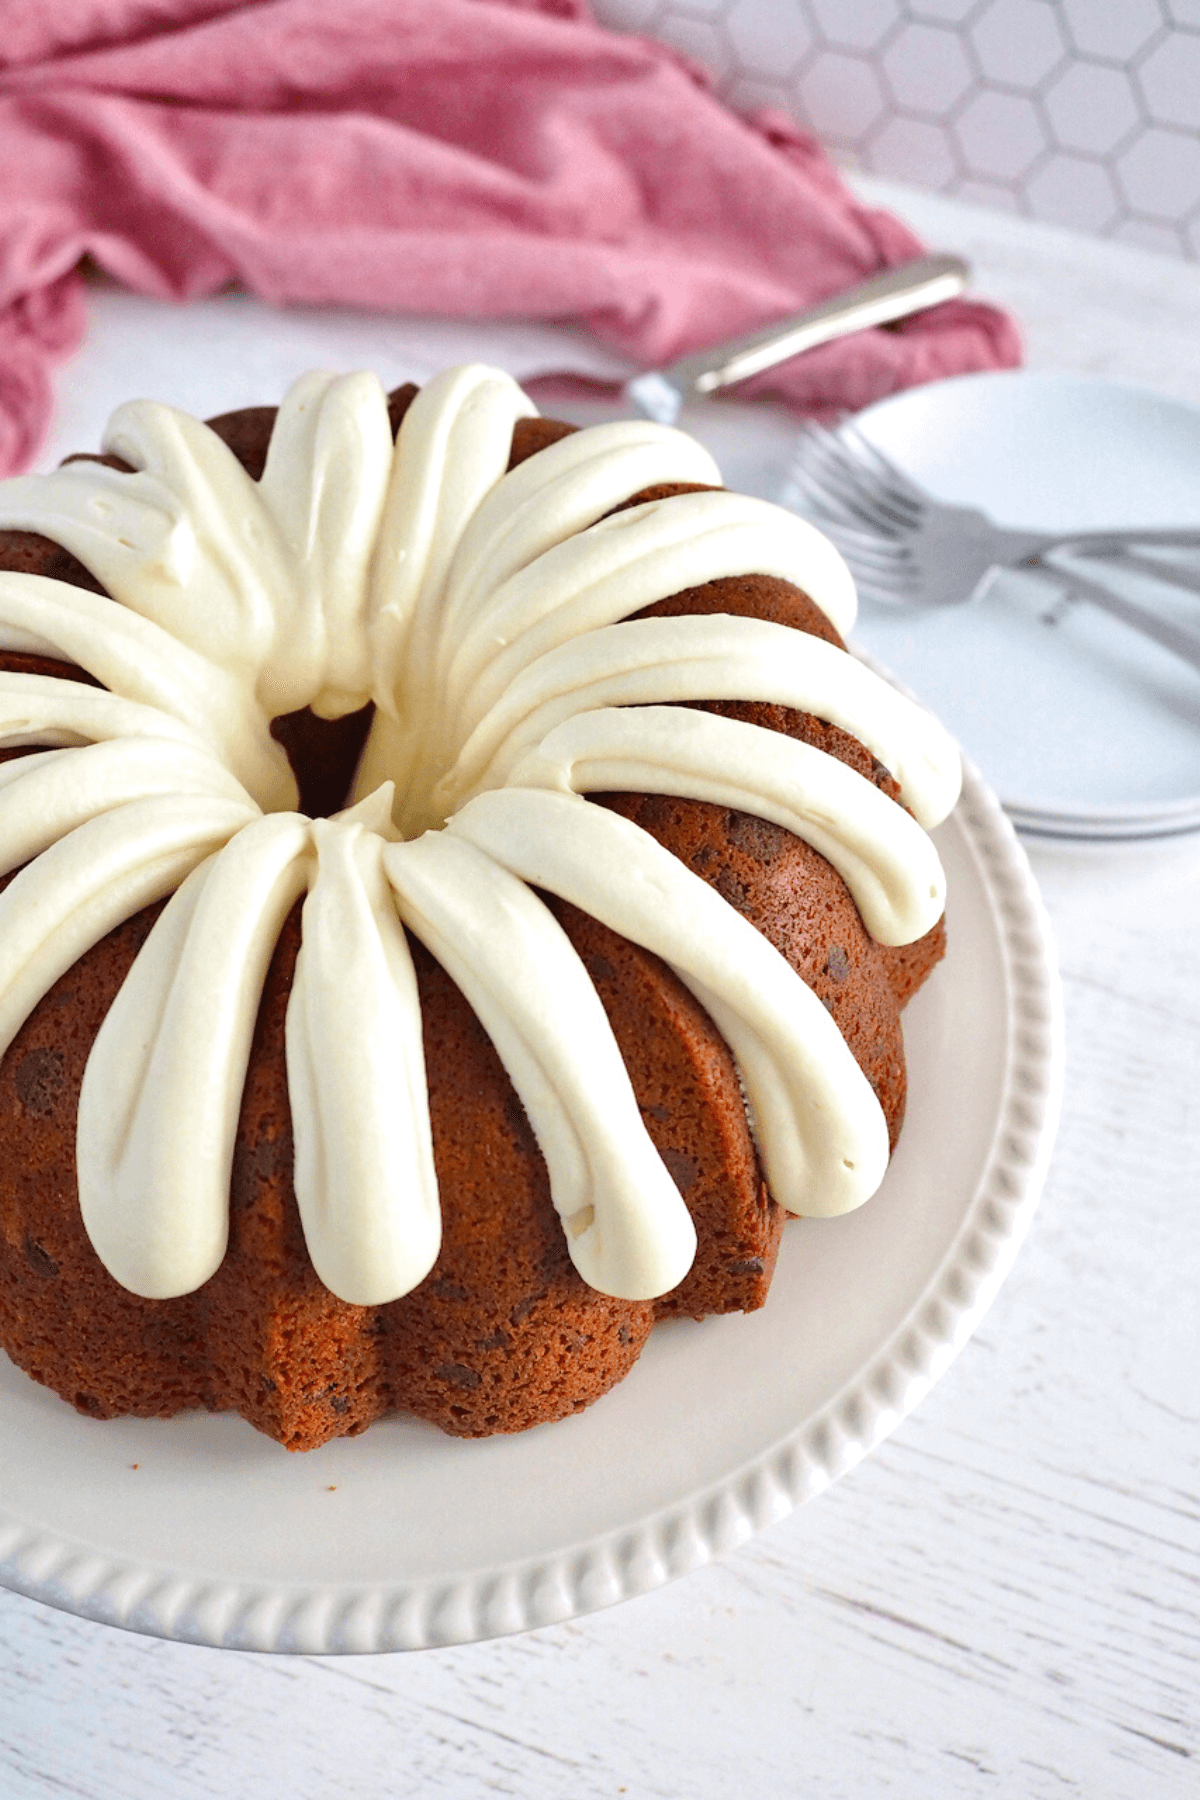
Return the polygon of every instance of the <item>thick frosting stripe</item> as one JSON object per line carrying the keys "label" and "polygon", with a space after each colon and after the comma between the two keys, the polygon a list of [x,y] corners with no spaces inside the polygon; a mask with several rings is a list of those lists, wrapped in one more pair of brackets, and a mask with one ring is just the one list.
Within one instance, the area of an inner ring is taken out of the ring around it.
{"label": "thick frosting stripe", "polygon": [[378,807],[370,830],[353,813],[311,824],[319,868],[302,916],[302,942],[286,1019],[287,1068],[295,1137],[295,1188],[309,1254],[320,1279],[341,1299],[359,1305],[382,1304],[410,1291],[428,1274],[440,1249],[441,1231],[415,970],[380,861],[385,849]]}
{"label": "thick frosting stripe", "polygon": [[957,748],[940,723],[867,667],[825,640],[766,621],[721,614],[630,620],[579,637],[548,653],[523,670],[477,727],[433,795],[433,806],[447,815],[475,791],[504,785],[516,763],[555,727],[576,714],[608,706],[729,699],[768,702],[806,711],[851,733],[893,773],[914,816],[928,829],[948,815],[958,797],[961,773]]}
{"label": "thick frosting stripe", "polygon": [[285,543],[291,578],[280,599],[292,600],[292,607],[276,603],[275,635],[270,654],[261,664],[256,685],[261,704],[273,715],[308,704],[322,717],[335,717],[362,707],[372,690],[368,639],[369,575],[392,467],[393,447],[386,397],[376,376],[360,373],[343,377],[315,371],[294,382],[279,411],[257,495]]}
{"label": "thick frosting stripe", "polygon": [[[269,721],[245,687],[223,667],[174,642],[159,626],[107,598],[49,578],[0,572],[0,630],[35,638],[46,652],[77,664],[116,696],[173,716],[220,755],[261,807],[290,810],[299,795],[283,748],[270,736]],[[84,684],[73,684],[86,696]],[[97,702],[78,699],[81,706]]]}
{"label": "thick frosting stripe", "polygon": [[39,743],[58,746],[121,739],[169,739],[213,755],[210,744],[191,726],[156,707],[145,706],[79,682],[61,678],[0,670],[0,748]]}
{"label": "thick frosting stripe", "polygon": [[683,708],[643,706],[582,713],[557,727],[511,771],[508,786],[548,788],[570,793],[625,791],[678,795],[738,809],[775,822],[810,844],[839,871],[873,937],[884,945],[911,943],[931,929],[945,908],[945,879],[932,841],[910,815],[858,773],[819,749],[757,726]]}
{"label": "thick frosting stripe", "polygon": [[480,1019],[521,1099],[549,1170],[552,1199],[566,1226],[569,1254],[586,1281],[599,1291],[630,1300],[651,1298],[679,1284],[694,1258],[696,1238],[690,1215],[647,1134],[604,1010],[579,958],[556,920],[530,890],[463,836],[432,832],[413,842],[390,846],[382,857],[404,920],[444,966]]}
{"label": "thick frosting stripe", "polygon": [[0,784],[0,875],[9,873],[94,817],[152,795],[207,795],[242,804],[248,812],[255,810],[252,800],[215,757],[193,746],[161,739],[129,738],[79,748],[29,769],[30,758],[12,762],[16,777]]}
{"label": "thick frosting stripe", "polygon": [[443,372],[421,389],[408,408],[399,431],[371,575],[368,644],[377,714],[365,747],[355,791],[356,800],[371,794],[383,780],[394,779],[403,798],[422,762],[437,757],[443,718],[429,676],[446,578],[455,550],[476,509],[505,476],[514,422],[537,411],[509,376],[477,364]]}
{"label": "thick frosting stripe", "polygon": [[168,407],[140,401],[121,408],[111,421],[105,445],[135,466],[134,475],[86,461],[0,487],[0,522],[42,530],[76,554],[122,604],[165,630],[174,643],[225,669],[270,717],[312,704],[326,716],[356,709],[371,696],[366,587],[392,463],[392,443],[385,396],[376,376],[312,373],[293,385],[280,411],[261,484],[253,482],[221,439],[207,427]]}
{"label": "thick frosting stripe", "polygon": [[472,728],[520,672],[538,657],[577,636],[614,623],[664,597],[721,577],[752,572],[787,579],[808,594],[841,632],[850,629],[857,603],[852,579],[836,549],[808,523],[765,502],[723,492],[684,495],[644,504],[614,515],[549,551],[498,588],[465,629],[445,677],[447,707]]}
{"label": "thick frosting stripe", "polygon": [[377,677],[375,699],[386,712],[395,708],[394,684],[405,659],[425,672],[436,633],[440,601],[452,558],[474,514],[505,475],[513,426],[518,418],[536,416],[536,409],[509,376],[481,365],[468,365],[438,374],[416,394],[401,423],[373,568],[371,644]]}
{"label": "thick frosting stripe", "polygon": [[516,467],[483,501],[463,534],[452,565],[438,637],[440,665],[462,629],[496,588],[551,548],[592,525],[643,488],[664,483],[698,483],[720,486],[720,471],[707,451],[685,433],[645,420],[608,423],[564,437]]}
{"label": "thick frosting stripe", "polygon": [[143,907],[171,893],[198,863],[258,816],[258,810],[230,800],[172,795],[141,800],[108,812],[76,828],[20,871],[0,896],[0,1055],[6,1049],[31,1011],[59,977],[114,928]]}
{"label": "thick frosting stripe", "polygon": [[[606,518],[544,553],[481,600],[442,660],[419,717],[437,721],[436,754],[422,757],[409,752],[402,763],[400,822],[408,836],[441,824],[445,813],[431,801],[431,788],[462,742],[528,665],[576,637],[612,624],[660,598],[697,584],[750,569],[796,582],[843,627],[853,618],[854,586],[838,552],[807,523],[765,503],[722,492],[705,492],[649,503]],[[387,770],[387,755],[398,753],[399,739],[378,721],[363,760],[357,791],[363,793]],[[446,740],[451,721],[455,739]]]}
{"label": "thick frosting stripe", "polygon": [[[99,469],[94,477],[119,513],[136,512],[122,539],[142,548],[131,569],[110,545],[102,568],[93,549],[81,557],[118,598],[245,682],[269,717],[311,705],[326,716],[360,707],[371,695],[366,630],[368,576],[393,458],[385,395],[375,375],[313,372],[293,385],[280,408],[262,481],[254,483],[216,433],[170,408],[138,401],[115,413],[104,443],[144,473],[132,476]],[[140,545],[136,504],[144,493],[158,504]]]}
{"label": "thick frosting stripe", "polygon": [[54,748],[43,750],[33,751],[26,755],[0,762],[0,791],[26,776],[38,768],[48,767],[68,753],[65,749]]}
{"label": "thick frosting stripe", "polygon": [[[247,520],[262,524],[256,486],[221,439],[200,422],[158,402],[134,401],[119,408],[108,425],[103,448],[133,465],[133,474],[92,461],[71,462],[48,474],[18,478],[0,487],[0,524],[39,531],[72,552],[121,603],[155,622],[178,642],[227,666],[236,659],[236,673],[251,679],[270,650],[275,631],[273,597],[286,586],[284,549],[275,530],[248,531]],[[195,606],[196,582],[203,582],[205,606]]]}
{"label": "thick frosting stripe", "polygon": [[479,796],[454,817],[442,837],[466,839],[524,881],[557,894],[664,959],[709,1010],[739,1064],[772,1193],[789,1211],[827,1215],[852,1209],[873,1194],[888,1162],[887,1128],[878,1101],[825,1008],[775,948],[702,880],[631,822],[573,796],[508,789]]}
{"label": "thick frosting stripe", "polygon": [[78,1125],[78,1184],[83,1221],[97,1254],[121,1285],[146,1298],[168,1298],[196,1290],[216,1271],[225,1255],[233,1155],[244,1081],[263,982],[283,921],[306,884],[309,821],[294,814],[261,817],[191,873],[157,920],[96,1037],[81,1088]]}

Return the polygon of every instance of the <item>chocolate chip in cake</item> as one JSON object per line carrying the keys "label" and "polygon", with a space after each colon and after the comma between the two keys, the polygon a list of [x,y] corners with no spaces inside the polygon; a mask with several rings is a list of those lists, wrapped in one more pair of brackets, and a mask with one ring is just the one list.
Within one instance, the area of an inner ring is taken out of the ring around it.
{"label": "chocolate chip in cake", "polygon": [[478,1371],[457,1363],[439,1365],[433,1372],[439,1379],[462,1389],[473,1390],[480,1386],[482,1378]]}
{"label": "chocolate chip in cake", "polygon": [[520,1301],[512,1308],[509,1315],[511,1324],[515,1326],[530,1315],[535,1307],[546,1297],[545,1290],[538,1293],[531,1295]]}
{"label": "chocolate chip in cake", "polygon": [[699,1171],[697,1160],[686,1153],[668,1147],[659,1149],[661,1158],[681,1194],[687,1194],[695,1184]]}
{"label": "chocolate chip in cake", "polygon": [[736,910],[749,917],[757,916],[757,908],[750,904],[748,888],[727,868],[722,868],[710,881],[711,886],[717,894]]}
{"label": "chocolate chip in cake", "polygon": [[429,1283],[430,1291],[440,1298],[461,1301],[468,1300],[471,1296],[467,1288],[444,1277],[440,1277]]}
{"label": "chocolate chip in cake", "polygon": [[846,950],[841,946],[835,945],[830,948],[825,964],[823,972],[836,982],[844,981],[850,973],[849,959]]}
{"label": "chocolate chip in cake", "polygon": [[789,836],[788,832],[778,824],[741,811],[731,810],[727,816],[726,828],[729,841],[736,848],[760,864],[768,864],[780,854]]}
{"label": "chocolate chip in cake", "polygon": [[27,1234],[23,1245],[25,1259],[36,1275],[44,1279],[52,1279],[59,1274],[59,1265],[39,1243]]}
{"label": "chocolate chip in cake", "polygon": [[674,808],[670,800],[664,796],[652,794],[640,797],[636,811],[636,823],[653,833],[655,827],[665,828],[670,825],[674,816]]}
{"label": "chocolate chip in cake", "polygon": [[27,1053],[17,1065],[14,1075],[14,1083],[17,1095],[27,1113],[37,1118],[48,1119],[55,1115],[58,1099],[64,1088],[64,1063],[62,1054],[52,1049],[38,1048]]}

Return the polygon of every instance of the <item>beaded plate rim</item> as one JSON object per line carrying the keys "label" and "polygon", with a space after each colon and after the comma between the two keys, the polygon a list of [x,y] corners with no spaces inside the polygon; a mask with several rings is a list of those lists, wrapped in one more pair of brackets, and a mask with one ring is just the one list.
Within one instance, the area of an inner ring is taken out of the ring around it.
{"label": "beaded plate rim", "polygon": [[1061,1101],[1064,1053],[1061,991],[1050,927],[1025,854],[994,793],[968,763],[955,819],[993,905],[1008,977],[1013,1046],[991,1148],[973,1198],[935,1273],[898,1327],[814,1417],[724,1477],[623,1528],[560,1552],[445,1581],[344,1586],[204,1579],[118,1558],[43,1528],[0,1516],[0,1585],[76,1616],[149,1635],[218,1648],[322,1655],[436,1648],[484,1640],[566,1621],[652,1590],[726,1553],[825,1490],[886,1438],[929,1392],[977,1327],[1010,1270],[1036,1211],[1053,1144]]}

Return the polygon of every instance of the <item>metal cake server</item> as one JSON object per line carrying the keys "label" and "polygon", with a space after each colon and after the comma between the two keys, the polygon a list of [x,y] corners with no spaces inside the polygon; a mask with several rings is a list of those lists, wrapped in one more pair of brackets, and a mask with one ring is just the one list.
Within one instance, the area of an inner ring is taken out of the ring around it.
{"label": "metal cake server", "polygon": [[625,384],[624,395],[646,417],[673,426],[683,406],[692,399],[710,397],[804,351],[847,334],[909,316],[958,295],[966,285],[970,272],[969,264],[958,256],[937,254],[887,270],[795,316],[677,360],[661,370],[643,372]]}

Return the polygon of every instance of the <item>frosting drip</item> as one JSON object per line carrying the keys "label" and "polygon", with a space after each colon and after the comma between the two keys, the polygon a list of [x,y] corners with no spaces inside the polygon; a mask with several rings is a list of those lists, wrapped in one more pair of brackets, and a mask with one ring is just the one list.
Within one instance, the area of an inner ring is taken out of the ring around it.
{"label": "frosting drip", "polygon": [[[879,1185],[888,1151],[880,1106],[825,1009],[766,938],[642,830],[581,797],[602,788],[714,800],[786,826],[838,868],[877,940],[903,944],[925,933],[943,909],[942,873],[926,831],[957,798],[958,756],[937,723],[838,648],[778,625],[726,616],[631,620],[629,615],[679,590],[743,571],[782,576],[807,592],[842,631],[853,622],[854,588],[833,547],[792,514],[717,490],[612,510],[656,483],[719,484],[712,458],[682,434],[641,420],[575,433],[506,474],[512,424],[535,410],[507,375],[473,365],[440,375],[415,398],[393,448],[382,387],[372,375],[305,375],[280,407],[262,482],[253,483],[214,432],[172,409],[142,401],[119,409],[104,441],[135,473],[86,462],[0,485],[0,523],[43,532],[81,559],[113,599],[40,577],[0,573],[0,645],[75,662],[103,685],[0,673],[0,744],[33,751],[0,767],[0,873],[17,872],[0,898],[0,1052],[57,977],[120,921],[170,895],[96,1039],[79,1101],[78,1160],[82,1217],[105,1267],[132,1291],[161,1298],[192,1291],[221,1265],[239,1106],[263,982],[285,916],[301,900],[301,947],[285,1025],[297,1200],[316,1273],[344,1301],[381,1304],[417,1286],[436,1261],[441,1233],[410,930],[449,971],[489,1033],[538,1137],[574,1264],[592,1286],[627,1299],[651,1298],[679,1284],[696,1250],[691,1217],[647,1134],[605,1012],[575,951],[534,887],[557,894],[666,960],[714,1019],[737,1061],[771,1190],[790,1211],[830,1214],[856,1206]],[[270,720],[302,707],[336,718],[372,700],[377,708],[348,811],[307,820]],[[908,812],[833,757],[781,735],[672,703],[706,698],[772,702],[808,711],[850,732],[895,773]]]}

